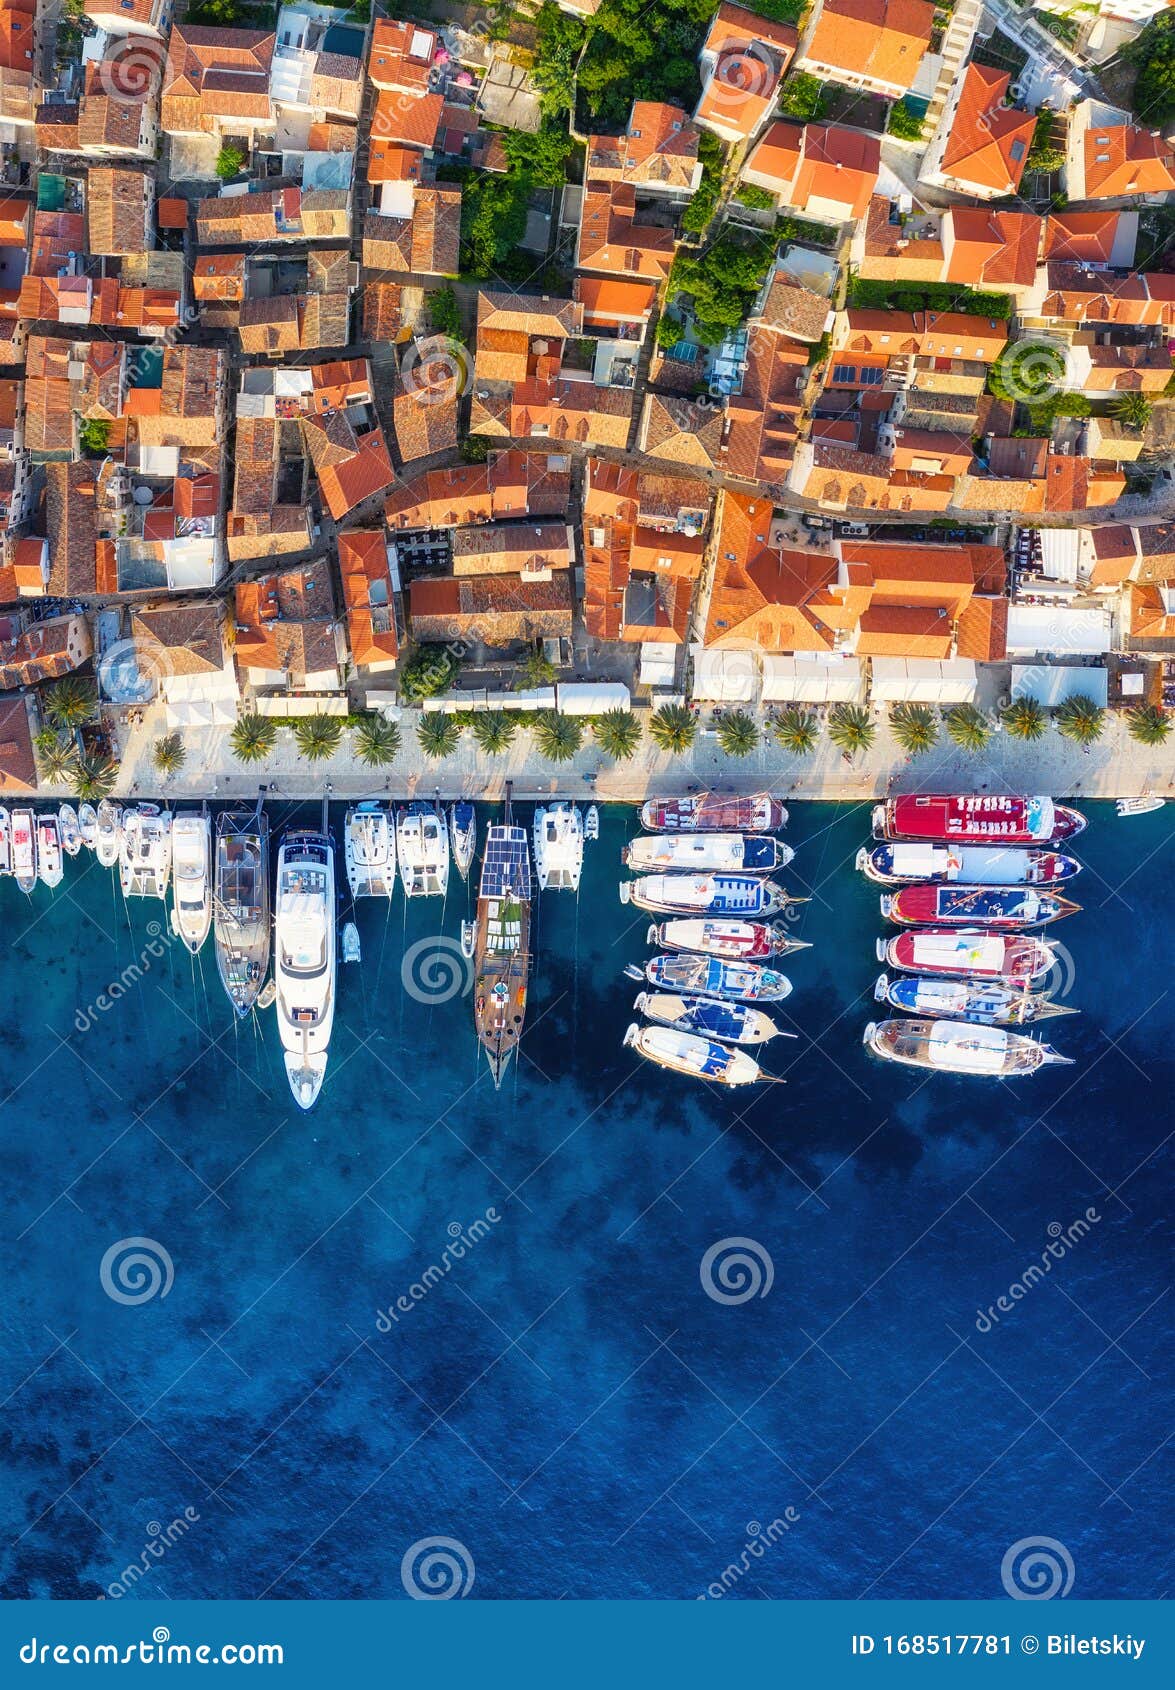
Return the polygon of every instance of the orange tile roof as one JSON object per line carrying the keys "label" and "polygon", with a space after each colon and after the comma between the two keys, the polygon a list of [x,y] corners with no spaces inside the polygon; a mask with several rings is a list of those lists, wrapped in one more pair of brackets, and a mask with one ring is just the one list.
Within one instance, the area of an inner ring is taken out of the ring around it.
{"label": "orange tile roof", "polygon": [[1117,210],[1099,211],[1065,211],[1052,213],[1048,216],[1044,253],[1045,259],[1107,264],[1112,253],[1119,223],[1123,213]]}
{"label": "orange tile roof", "polygon": [[924,0],[823,0],[814,30],[803,55],[805,62],[830,66],[856,76],[908,90],[913,83],[922,57],[930,44],[934,8]]}
{"label": "orange tile roof", "polygon": [[382,90],[378,93],[370,125],[370,134],[373,147],[388,143],[424,149],[431,149],[436,141],[444,103],[443,96],[438,93],[427,93],[415,99],[393,90]]}
{"label": "orange tile roof", "polygon": [[1002,195],[1016,192],[1020,183],[1036,123],[1033,115],[1002,104],[1011,80],[1009,75],[972,61],[964,73],[958,104],[943,154],[941,171],[961,182]]}
{"label": "orange tile roof", "polygon": [[872,605],[861,614],[855,650],[858,656],[894,656],[942,659],[950,658],[952,650],[952,625],[946,610],[935,606],[888,606]]}
{"label": "orange tile roof", "polygon": [[590,179],[583,188],[578,263],[582,268],[651,278],[658,281],[666,279],[672,266],[675,244],[674,233],[671,227],[641,221],[632,186]]}
{"label": "orange tile roof", "polygon": [[747,169],[774,179],[782,188],[791,186],[800,164],[804,131],[801,125],[777,120],[771,124],[756,145],[747,162]]}
{"label": "orange tile roof", "polygon": [[820,199],[843,206],[847,219],[861,220],[866,212],[879,175],[881,142],[878,137],[862,131],[827,125],[808,124],[803,131],[802,157],[793,192],[793,202],[806,207],[812,199]]}
{"label": "orange tile roof", "polygon": [[430,29],[407,20],[379,19],[374,24],[368,63],[368,76],[377,89],[402,89],[422,94],[428,89],[430,69],[437,46],[437,36]]}
{"label": "orange tile roof", "polygon": [[981,207],[954,207],[947,212],[944,221],[944,239],[947,255],[944,279],[979,288],[1029,287],[1036,279],[1038,253],[1044,219],[1027,212],[994,211]]}
{"label": "orange tile roof", "polygon": [[827,652],[833,648],[834,629],[824,618],[829,584],[836,579],[837,566],[830,554],[773,548],[767,543],[773,510],[769,499],[728,491],[723,494],[720,524],[715,546],[715,577],[709,607],[705,639],[706,646],[744,646],[749,642],[765,652]]}
{"label": "orange tile roof", "polygon": [[[386,541],[383,531],[379,530],[352,530],[338,535],[338,556],[352,658],[359,667],[386,666],[397,658],[399,652]],[[383,589],[373,595],[373,585]]]}
{"label": "orange tile roof", "polygon": [[576,276],[573,293],[574,301],[583,306],[585,327],[612,323],[619,319],[626,323],[639,324],[646,320],[656,301],[656,287],[651,283],[602,277]]}
{"label": "orange tile roof", "polygon": [[1175,153],[1161,135],[1131,125],[1115,126],[1095,126],[1091,124],[1084,135],[1083,144],[1086,198],[1105,198],[1136,194],[1164,194],[1175,190]]}

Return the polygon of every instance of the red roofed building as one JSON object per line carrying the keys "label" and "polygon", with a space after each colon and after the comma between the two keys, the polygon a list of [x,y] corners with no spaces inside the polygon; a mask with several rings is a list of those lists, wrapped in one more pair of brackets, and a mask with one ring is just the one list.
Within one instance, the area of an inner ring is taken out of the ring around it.
{"label": "red roofed building", "polygon": [[368,672],[385,672],[395,668],[399,652],[394,599],[386,537],[383,528],[368,530],[354,530],[338,535],[338,556],[351,656],[356,668]]}
{"label": "red roofed building", "polygon": [[1009,75],[972,61],[955,83],[920,173],[921,180],[981,199],[993,199],[1016,193],[1019,187],[1036,124],[1033,114],[1004,104],[1011,80]]}
{"label": "red roofed building", "polygon": [[797,67],[826,80],[870,90],[891,98],[909,92],[931,39],[934,9],[926,0],[818,0],[796,61]]}
{"label": "red roofed building", "polygon": [[749,9],[731,4],[721,4],[700,51],[700,71],[704,91],[693,116],[696,123],[731,143],[751,140],[772,113],[779,85],[796,52],[799,37],[791,26],[767,20]]}
{"label": "red roofed building", "polygon": [[1153,203],[1164,203],[1175,191],[1175,152],[1161,133],[1116,120],[1127,115],[1111,111],[1110,121],[1098,122],[1107,112],[1086,99],[1071,111],[1063,184],[1071,201],[1077,201],[1135,196]]}

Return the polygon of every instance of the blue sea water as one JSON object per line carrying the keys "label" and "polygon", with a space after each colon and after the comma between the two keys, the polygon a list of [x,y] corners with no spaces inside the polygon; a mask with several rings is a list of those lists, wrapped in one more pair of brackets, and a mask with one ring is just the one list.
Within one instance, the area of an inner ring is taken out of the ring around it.
{"label": "blue sea water", "polygon": [[[784,964],[796,986],[765,1064],[788,1083],[729,1095],[650,1069],[621,1047],[636,988],[620,970],[645,954],[645,918],[618,903],[619,850],[633,813],[607,811],[578,896],[543,897],[524,1055],[497,1094],[476,1055],[468,996],[424,1006],[403,989],[401,957],[438,930],[455,940],[468,896],[455,880],[447,904],[360,906],[363,964],[344,970],[329,1079],[311,1116],[291,1105],[271,1011],[234,1027],[208,945],[198,964],[159,938],[160,906],[124,903],[111,875],[83,855],[56,894],[0,882],[3,1073],[2,1577],[6,1596],[96,1597],[135,1566],[125,1597],[401,1597],[404,1553],[431,1536],[464,1546],[480,1597],[695,1597],[724,1576],[726,1597],[1002,1597],[1001,1562],[1012,1544],[1046,1535],[1072,1556],[1076,1597],[1157,1596],[1169,1587],[1170,1469],[1163,1452],[1170,1365],[1164,1194],[1173,1053],[1169,811],[1120,823],[1107,805],[1090,805],[1076,915],[1052,931],[1065,947],[1063,990],[1082,1011],[1043,1030],[1077,1064],[1004,1085],[924,1075],[871,1062],[859,1044],[876,974],[877,893],[852,870],[868,807],[797,804],[786,835],[798,854],[784,881],[811,896],[795,925],[812,946]],[[162,1246],[175,1270],[168,1294],[131,1306],[105,1294],[99,1269],[112,1244],[138,1237]],[[702,1287],[701,1258],[723,1239],[748,1239],[772,1276],[764,1295],[722,1304]],[[975,1321],[1089,1209],[1089,1232],[986,1332]],[[483,1235],[442,1275],[446,1246],[492,1209]]]}

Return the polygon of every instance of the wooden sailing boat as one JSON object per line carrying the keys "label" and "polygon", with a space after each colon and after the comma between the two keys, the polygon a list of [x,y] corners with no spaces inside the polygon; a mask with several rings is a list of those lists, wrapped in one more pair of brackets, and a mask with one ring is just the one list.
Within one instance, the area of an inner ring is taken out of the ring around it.
{"label": "wooden sailing boat", "polygon": [[508,785],[504,822],[488,828],[481,872],[474,940],[474,1012],[477,1037],[486,1054],[496,1088],[518,1046],[525,1018],[530,960],[529,946],[530,934],[531,867],[527,831],[512,822],[510,790]]}

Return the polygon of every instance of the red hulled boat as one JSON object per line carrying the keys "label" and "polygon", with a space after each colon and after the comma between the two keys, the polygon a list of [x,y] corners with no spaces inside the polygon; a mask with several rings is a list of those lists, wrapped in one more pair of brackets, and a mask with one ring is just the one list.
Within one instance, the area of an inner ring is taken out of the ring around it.
{"label": "red hulled boat", "polygon": [[887,919],[907,926],[936,925],[961,926],[979,924],[1004,931],[1021,930],[1051,922],[1077,911],[1081,906],[1059,895],[1029,887],[986,887],[934,883],[909,885],[880,899],[881,912]]}
{"label": "red hulled boat", "polygon": [[1076,809],[1055,803],[1050,797],[943,794],[911,794],[891,798],[873,809],[873,830],[875,838],[928,840],[959,844],[1038,845],[1056,843],[1076,836],[1086,826],[1086,818]]}
{"label": "red hulled boat", "polygon": [[1050,944],[1039,938],[978,929],[950,931],[915,929],[877,943],[878,960],[906,973],[1003,982],[1028,987],[1045,976],[1055,963],[1057,953]]}

